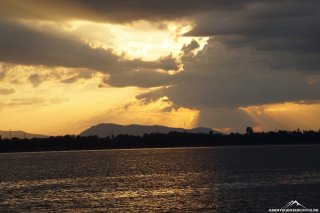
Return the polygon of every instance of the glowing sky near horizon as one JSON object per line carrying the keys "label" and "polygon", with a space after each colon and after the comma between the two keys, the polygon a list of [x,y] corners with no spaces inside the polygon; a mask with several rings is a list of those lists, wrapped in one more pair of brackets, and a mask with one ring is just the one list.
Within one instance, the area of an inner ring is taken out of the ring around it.
{"label": "glowing sky near horizon", "polygon": [[[48,67],[44,66],[24,65],[1,63],[2,70],[6,73],[0,88],[11,88],[13,94],[2,94],[0,109],[1,120],[0,129],[6,130],[11,129],[18,129],[50,135],[69,134],[77,134],[98,122],[106,122],[122,124],[128,124],[135,123],[148,125],[157,124],[178,127],[185,125],[186,128],[191,128],[197,124],[197,110],[181,107],[167,111],[162,110],[173,105],[169,101],[165,102],[161,99],[149,104],[142,104],[133,97],[144,92],[152,91],[152,88],[142,88],[132,87],[116,88],[100,83],[108,74],[97,73],[92,70],[80,68]],[[166,29],[160,29],[147,22],[139,22],[126,26],[115,24],[80,21],[74,21],[63,23],[28,21],[20,21],[34,29],[57,34],[63,33],[68,36],[73,37],[94,48],[112,49],[116,54],[128,59],[134,59],[138,58],[147,61],[152,61],[170,55],[179,56],[181,48],[195,39],[204,46],[207,38],[185,37],[180,36],[191,26],[181,23],[167,23]],[[133,105],[128,109],[122,108],[129,103]]]}
{"label": "glowing sky near horizon", "polygon": [[200,0],[197,4],[192,1],[161,2],[150,2],[138,0],[133,3],[127,0],[105,2],[95,1],[48,1],[28,0],[23,2],[16,0],[0,0],[0,130],[23,130],[28,132],[50,135],[77,134],[89,127],[101,123],[160,125],[191,128],[198,126],[205,126],[225,132],[243,131],[246,126],[251,126],[260,131],[283,129],[319,129],[320,103],[320,64],[317,39],[320,13],[313,4],[320,4],[307,1],[302,10],[299,1],[286,2],[232,1],[227,5],[219,1]]}

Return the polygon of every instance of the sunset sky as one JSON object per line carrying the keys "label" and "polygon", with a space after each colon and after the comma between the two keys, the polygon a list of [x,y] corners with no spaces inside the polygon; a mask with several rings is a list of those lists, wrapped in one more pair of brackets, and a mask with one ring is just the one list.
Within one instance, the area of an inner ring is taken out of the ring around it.
{"label": "sunset sky", "polygon": [[161,125],[190,128],[198,126],[210,127],[225,132],[244,131],[247,126],[252,126],[255,130],[264,131],[283,129],[320,129],[320,1],[316,0],[271,0],[267,1],[253,0],[197,0],[161,0],[24,0],[0,0],[0,130],[23,130],[28,132],[51,135],[77,134],[91,126],[102,123]]}

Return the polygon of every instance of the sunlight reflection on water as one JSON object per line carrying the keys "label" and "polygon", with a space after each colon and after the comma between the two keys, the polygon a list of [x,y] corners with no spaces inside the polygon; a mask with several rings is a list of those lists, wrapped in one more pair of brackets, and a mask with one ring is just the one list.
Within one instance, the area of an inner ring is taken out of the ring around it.
{"label": "sunlight reflection on water", "polygon": [[319,146],[294,146],[290,147],[231,147],[200,149],[195,148],[126,150],[37,153],[26,153],[0,154],[0,211],[34,212],[61,211],[90,212],[110,212],[117,211],[148,212],[183,211],[226,212],[234,211],[241,212],[265,212],[269,208],[281,206],[284,201],[295,199],[312,207],[319,207],[316,198],[319,194],[320,188]]}

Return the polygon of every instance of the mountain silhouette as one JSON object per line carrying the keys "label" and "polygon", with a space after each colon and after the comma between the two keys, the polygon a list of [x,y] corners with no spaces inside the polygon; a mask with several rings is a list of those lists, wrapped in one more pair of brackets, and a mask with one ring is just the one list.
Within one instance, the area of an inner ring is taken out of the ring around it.
{"label": "mountain silhouette", "polygon": [[48,136],[39,134],[35,134],[29,133],[22,131],[4,131],[0,130],[0,134],[1,138],[5,139],[6,138],[17,138],[21,139],[28,138],[26,139],[39,138],[46,138],[50,136]]}
{"label": "mountain silhouette", "polygon": [[298,208],[296,207],[306,209],[306,207],[305,207],[296,200],[291,200],[293,201],[288,202],[286,205],[281,208],[283,209],[294,208]]}
{"label": "mountain silhouette", "polygon": [[179,132],[200,133],[208,133],[211,131],[218,133],[217,132],[209,128],[201,127],[191,129],[177,128],[155,125],[151,126],[143,125],[138,125],[134,124],[130,125],[122,125],[107,123],[102,123],[104,124],[100,124],[93,126],[86,130],[80,133],[80,136],[93,136],[104,137],[114,135],[114,136],[122,134],[126,134],[130,135],[141,136],[145,134],[156,133],[161,133],[166,134],[170,132]]}

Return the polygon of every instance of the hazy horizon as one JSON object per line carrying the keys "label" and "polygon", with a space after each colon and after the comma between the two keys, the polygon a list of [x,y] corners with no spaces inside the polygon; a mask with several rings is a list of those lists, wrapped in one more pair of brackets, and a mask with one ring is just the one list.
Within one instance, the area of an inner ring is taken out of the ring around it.
{"label": "hazy horizon", "polygon": [[[191,130],[201,128],[207,128],[205,127],[200,127],[200,126],[192,128],[174,127],[159,125],[148,125],[132,124],[124,125],[112,123],[98,123],[100,124],[95,124],[91,126],[80,131],[79,133],[75,134],[64,134],[67,135],[79,135],[85,131],[94,127],[102,125],[113,125],[123,127],[137,126],[144,127],[162,127],[174,129],[180,129]],[[58,135],[45,135],[39,134],[35,132],[27,132],[23,130],[18,129],[18,130],[13,129],[5,130],[0,129],[0,136],[2,135],[2,138],[8,138],[10,133],[12,133],[12,136],[10,137],[15,137],[15,135],[17,135],[21,136],[22,139],[24,135],[22,134],[24,133],[32,135],[47,136],[60,136]],[[213,131],[217,131],[216,130],[209,128],[210,129]],[[3,136],[4,133],[5,136]],[[154,133],[156,133],[155,131]]]}

